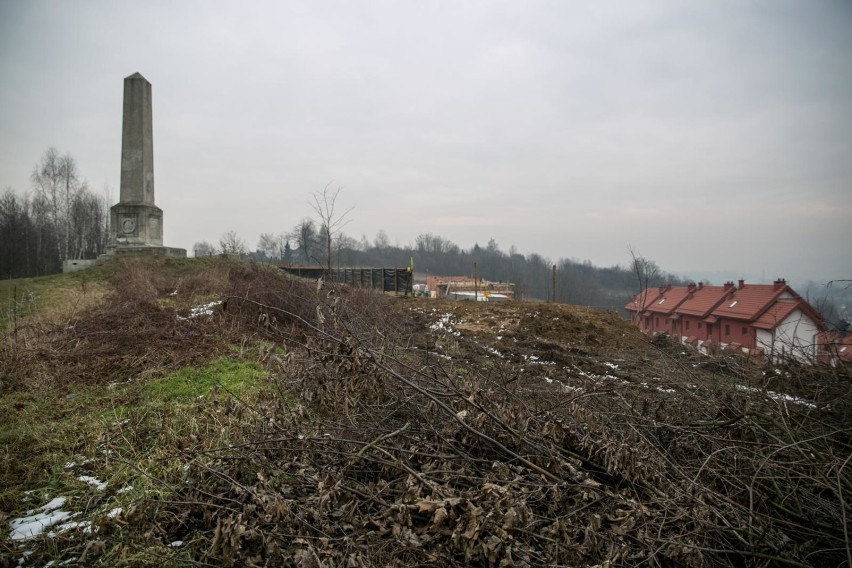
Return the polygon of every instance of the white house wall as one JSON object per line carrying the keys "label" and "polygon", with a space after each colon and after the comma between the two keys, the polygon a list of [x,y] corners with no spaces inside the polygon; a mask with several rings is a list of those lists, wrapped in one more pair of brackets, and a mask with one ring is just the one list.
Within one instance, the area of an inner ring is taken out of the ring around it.
{"label": "white house wall", "polygon": [[774,355],[773,350],[773,335],[771,331],[760,329],[756,329],[756,347],[762,348],[767,357]]}
{"label": "white house wall", "polygon": [[775,336],[774,354],[778,355],[783,352],[803,361],[813,361],[815,354],[815,338],[818,331],[816,323],[807,316],[800,310],[794,310],[781,324],[776,327]]}

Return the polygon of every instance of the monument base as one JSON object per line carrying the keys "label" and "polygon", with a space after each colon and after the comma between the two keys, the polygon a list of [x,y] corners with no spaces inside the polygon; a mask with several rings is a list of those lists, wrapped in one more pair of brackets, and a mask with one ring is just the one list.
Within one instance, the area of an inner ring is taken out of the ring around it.
{"label": "monument base", "polygon": [[183,258],[187,256],[186,249],[161,246],[130,246],[121,246],[108,248],[106,253],[97,258],[101,262],[108,259],[132,255],[163,257],[172,257]]}

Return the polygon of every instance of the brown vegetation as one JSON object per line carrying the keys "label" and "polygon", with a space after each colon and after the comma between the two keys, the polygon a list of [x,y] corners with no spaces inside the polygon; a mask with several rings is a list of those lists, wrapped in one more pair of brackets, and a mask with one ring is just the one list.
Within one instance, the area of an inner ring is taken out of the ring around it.
{"label": "brown vegetation", "polygon": [[[64,328],[31,333],[26,346],[6,340],[2,366],[7,389],[40,388],[67,366],[64,380],[109,382],[112,377],[137,377],[205,362],[239,344],[241,353],[263,362],[271,377],[271,389],[257,399],[211,397],[194,402],[194,411],[229,431],[229,438],[160,437],[160,456],[186,466],[146,472],[162,489],[115,518],[101,518],[96,533],[62,535],[59,557],[85,556],[88,562],[244,566],[342,566],[413,565],[838,566],[850,562],[850,375],[841,371],[796,367],[768,368],[738,357],[706,358],[678,345],[653,344],[613,313],[562,305],[453,303],[384,297],[374,293],[295,280],[254,265],[211,263],[193,274],[142,265],[130,266],[114,280],[115,297]],[[224,302],[214,316],[181,320],[192,302],[215,296]],[[0,565],[13,558],[11,546],[0,550]],[[117,460],[120,448],[105,441]]]}

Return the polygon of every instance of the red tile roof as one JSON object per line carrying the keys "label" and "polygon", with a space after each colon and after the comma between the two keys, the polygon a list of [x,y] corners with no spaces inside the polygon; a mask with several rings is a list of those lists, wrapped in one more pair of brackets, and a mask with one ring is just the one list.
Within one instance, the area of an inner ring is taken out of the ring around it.
{"label": "red tile roof", "polygon": [[673,312],[677,306],[687,298],[689,291],[688,287],[673,287],[660,294],[647,309],[650,312],[667,315]]}
{"label": "red tile roof", "polygon": [[752,324],[753,326],[761,329],[772,330],[780,324],[792,313],[803,306],[801,301],[790,301],[778,300],[771,307],[760,315]]}
{"label": "red tile roof", "polygon": [[700,288],[695,288],[692,293],[676,310],[679,314],[701,317],[706,317],[722,300],[727,289],[723,286],[703,286]]}
{"label": "red tile roof", "polygon": [[842,336],[839,331],[835,330],[820,332],[817,336],[818,349],[822,358],[826,355],[840,360],[846,363],[852,363],[852,332],[848,332]]}
{"label": "red tile roof", "polygon": [[649,305],[653,303],[658,298],[660,294],[659,288],[648,288],[641,293],[634,296],[633,298],[624,308],[630,311],[638,311],[642,302],[643,294],[644,296],[644,305],[641,306],[642,310],[647,309]]}
{"label": "red tile roof", "polygon": [[744,284],[726,297],[720,305],[713,310],[713,316],[744,320],[752,320],[758,316],[786,291],[796,298],[799,297],[786,286],[752,284]]}

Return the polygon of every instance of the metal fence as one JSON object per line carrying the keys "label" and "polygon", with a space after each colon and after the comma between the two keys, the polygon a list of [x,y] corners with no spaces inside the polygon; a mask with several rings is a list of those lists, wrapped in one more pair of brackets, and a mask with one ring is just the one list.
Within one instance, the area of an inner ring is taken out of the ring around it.
{"label": "metal fence", "polygon": [[316,280],[320,278],[347,284],[354,287],[377,289],[386,292],[393,292],[407,295],[413,292],[413,272],[408,268],[342,268],[329,270],[316,266],[297,266],[278,264],[279,268],[290,274],[300,277]]}

